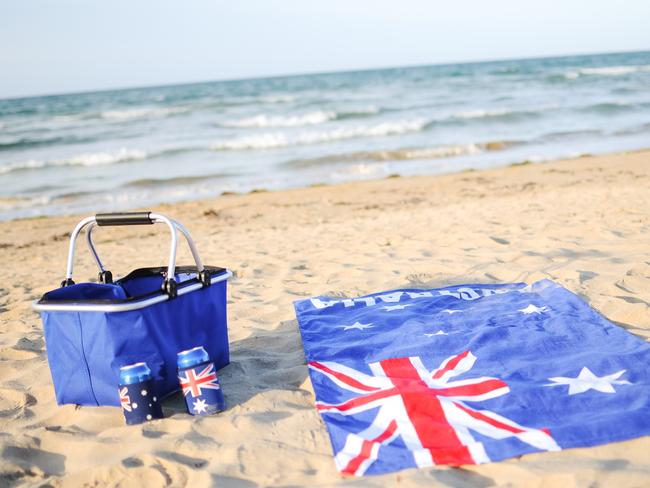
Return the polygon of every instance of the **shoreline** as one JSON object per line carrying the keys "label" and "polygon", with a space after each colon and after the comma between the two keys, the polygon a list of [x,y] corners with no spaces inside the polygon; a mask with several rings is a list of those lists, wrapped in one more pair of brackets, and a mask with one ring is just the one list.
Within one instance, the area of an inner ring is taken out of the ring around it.
{"label": "shoreline", "polygon": [[[229,328],[232,362],[219,373],[229,407],[223,414],[196,420],[182,413],[183,399],[175,396],[163,402],[166,418],[138,426],[125,426],[119,409],[56,406],[39,317],[30,309],[31,301],[58,285],[64,276],[69,235],[80,215],[31,218],[0,222],[0,315],[2,326],[0,337],[0,452],[0,481],[71,486],[83,484],[135,485],[188,484],[228,486],[281,485],[320,486],[344,485],[469,486],[503,485],[536,486],[610,484],[641,486],[650,467],[650,436],[591,448],[530,455],[488,465],[414,470],[360,480],[342,478],[335,470],[328,437],[316,410],[291,302],[311,296],[349,297],[398,288],[433,288],[452,284],[531,282],[547,277],[569,289],[610,320],[639,337],[650,340],[650,261],[647,256],[650,222],[650,150],[430,176],[403,177],[228,196],[156,206],[153,210],[174,217],[191,231],[205,264],[228,267],[235,273],[229,287]],[[95,240],[99,254],[114,274],[119,277],[138,267],[166,264],[170,239],[164,225],[97,229]],[[96,278],[96,265],[80,238],[74,277],[79,281]],[[179,264],[192,262],[185,243],[179,245]]]}
{"label": "shoreline", "polygon": [[[236,197],[242,197],[254,194],[265,193],[282,194],[280,193],[326,187],[330,188],[344,185],[369,183],[398,178],[407,179],[448,177],[455,175],[487,172],[531,165],[543,165],[563,162],[566,163],[587,158],[613,157],[650,152],[650,147],[638,149],[600,153],[591,153],[587,152],[571,157],[537,161],[528,159],[521,161],[506,163],[485,168],[469,168],[456,171],[427,174],[405,175],[398,173],[393,173],[380,178],[360,179],[332,183],[324,182],[317,182],[302,186],[274,189],[270,189],[262,187],[243,192],[223,190],[220,194],[206,198],[202,197],[198,199],[187,199],[170,202],[163,202],[146,207],[136,206],[118,211],[122,212],[141,211],[160,206],[168,207],[190,205],[210,202],[221,198]],[[0,223],[27,221],[55,218],[61,218],[90,215],[88,212],[70,212],[70,213],[38,215],[26,217],[18,217],[5,220],[0,219]],[[9,197],[4,200],[10,200],[18,197]]]}

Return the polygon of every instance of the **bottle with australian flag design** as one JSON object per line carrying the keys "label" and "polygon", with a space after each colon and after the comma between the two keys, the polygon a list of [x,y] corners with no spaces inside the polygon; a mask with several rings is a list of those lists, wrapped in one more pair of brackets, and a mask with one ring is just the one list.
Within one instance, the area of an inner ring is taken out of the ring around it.
{"label": "bottle with australian flag design", "polygon": [[127,425],[138,424],[150,420],[163,418],[163,414],[160,402],[154,391],[154,383],[150,368],[143,362],[120,367],[120,377],[118,389],[121,405]]}
{"label": "bottle with australian flag design", "polygon": [[200,346],[177,353],[178,375],[179,381],[184,395],[188,412],[192,415],[207,415],[225,410],[225,399],[216,372],[214,363],[210,359],[204,347]]}

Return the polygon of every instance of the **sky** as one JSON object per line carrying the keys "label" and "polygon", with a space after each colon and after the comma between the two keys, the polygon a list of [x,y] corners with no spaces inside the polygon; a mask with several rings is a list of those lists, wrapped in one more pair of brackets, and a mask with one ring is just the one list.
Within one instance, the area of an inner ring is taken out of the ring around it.
{"label": "sky", "polygon": [[650,49],[650,1],[646,0],[523,0],[259,0],[113,0],[106,2],[87,0],[1,0],[0,5],[0,98],[213,80],[471,61]]}

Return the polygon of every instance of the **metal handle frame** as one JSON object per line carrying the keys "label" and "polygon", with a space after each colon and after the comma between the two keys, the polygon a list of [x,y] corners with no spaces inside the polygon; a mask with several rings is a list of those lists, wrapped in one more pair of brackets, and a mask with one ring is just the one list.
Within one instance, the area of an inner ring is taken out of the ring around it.
{"label": "metal handle frame", "polygon": [[[177,231],[179,231],[184,235],[196,264],[198,276],[205,285],[210,283],[209,277],[205,278],[203,276],[204,266],[193,239],[185,227],[181,224],[163,215],[150,212],[149,216],[153,223],[165,223],[170,230],[171,234],[171,244],[170,248],[167,272],[167,278],[164,283],[163,287],[168,294],[175,295],[176,283],[174,279],[178,241]],[[61,283],[63,287],[75,283],[72,279],[73,272],[75,248],[76,240],[81,231],[88,225],[86,239],[92,255],[100,271],[100,275],[107,272],[98,254],[92,238],[93,229],[97,224],[96,216],[90,216],[80,221],[74,229],[71,235],[68,256],[65,280]]]}

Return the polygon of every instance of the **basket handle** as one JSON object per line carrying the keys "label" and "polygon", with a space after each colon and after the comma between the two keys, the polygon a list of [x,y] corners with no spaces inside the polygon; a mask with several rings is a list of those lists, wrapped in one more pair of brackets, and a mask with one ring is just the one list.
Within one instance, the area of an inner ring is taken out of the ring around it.
{"label": "basket handle", "polygon": [[151,225],[157,223],[165,223],[171,231],[171,243],[167,273],[167,277],[163,284],[163,290],[171,297],[176,297],[175,264],[178,244],[177,231],[181,232],[187,241],[196,264],[199,279],[205,286],[209,286],[210,278],[206,273],[194,241],[185,227],[181,224],[163,215],[150,212],[139,212],[135,213],[121,213],[99,214],[88,217],[79,222],[71,234],[66,273],[66,277],[60,286],[68,286],[75,283],[72,279],[76,239],[81,231],[89,225],[86,236],[89,247],[100,271],[100,280],[106,283],[112,282],[111,272],[106,270],[96,250],[92,237],[92,232],[95,226]]}
{"label": "basket handle", "polygon": [[129,213],[103,213],[95,215],[96,224],[99,226],[112,226],[135,225],[150,225],[155,223],[151,216],[151,212],[131,212]]}

